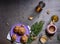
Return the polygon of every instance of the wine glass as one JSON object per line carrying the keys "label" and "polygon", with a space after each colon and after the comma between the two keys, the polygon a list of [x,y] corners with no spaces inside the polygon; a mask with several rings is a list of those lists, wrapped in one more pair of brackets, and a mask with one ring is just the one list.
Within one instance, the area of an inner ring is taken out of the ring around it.
{"label": "wine glass", "polygon": [[51,20],[53,23],[58,22],[59,18],[57,15],[53,15],[51,18]]}

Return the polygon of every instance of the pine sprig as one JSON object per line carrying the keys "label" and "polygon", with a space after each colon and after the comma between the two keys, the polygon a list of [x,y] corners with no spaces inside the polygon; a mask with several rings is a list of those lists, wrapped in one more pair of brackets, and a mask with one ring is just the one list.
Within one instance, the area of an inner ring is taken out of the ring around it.
{"label": "pine sprig", "polygon": [[[43,27],[44,22],[43,21],[40,21],[39,23],[37,22],[31,26],[31,33],[29,38],[27,44],[30,44],[33,41],[32,37],[34,35],[37,36],[41,31]],[[32,34],[32,36],[31,35]],[[32,33],[33,33],[33,34]]]}

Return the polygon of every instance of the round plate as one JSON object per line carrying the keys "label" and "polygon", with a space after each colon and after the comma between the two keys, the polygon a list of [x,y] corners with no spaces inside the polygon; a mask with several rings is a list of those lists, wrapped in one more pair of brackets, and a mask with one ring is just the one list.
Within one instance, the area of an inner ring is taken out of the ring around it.
{"label": "round plate", "polygon": [[[20,40],[21,36],[17,34],[13,32],[13,30],[15,26],[20,26],[24,24],[16,24],[14,25],[13,25],[10,31],[10,36],[12,36],[14,34],[18,35],[17,36],[17,37],[15,41],[19,43],[20,43]],[[29,35],[30,34],[30,30],[29,30],[28,26],[24,25],[24,27],[26,31],[24,35],[27,35],[25,34]]]}

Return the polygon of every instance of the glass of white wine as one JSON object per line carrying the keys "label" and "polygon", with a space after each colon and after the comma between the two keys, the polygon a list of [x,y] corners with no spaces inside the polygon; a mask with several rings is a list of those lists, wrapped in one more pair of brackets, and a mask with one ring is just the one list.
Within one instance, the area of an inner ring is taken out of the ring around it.
{"label": "glass of white wine", "polygon": [[59,18],[57,15],[53,15],[51,18],[52,22],[55,22],[53,23],[58,22]]}

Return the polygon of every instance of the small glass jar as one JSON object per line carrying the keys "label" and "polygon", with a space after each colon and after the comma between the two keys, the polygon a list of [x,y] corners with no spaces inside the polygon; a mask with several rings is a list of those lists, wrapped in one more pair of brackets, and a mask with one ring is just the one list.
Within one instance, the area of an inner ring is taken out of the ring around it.
{"label": "small glass jar", "polygon": [[35,9],[36,12],[39,13],[42,11],[45,6],[45,3],[42,1],[41,0]]}
{"label": "small glass jar", "polygon": [[39,43],[44,44],[48,41],[48,38],[45,34],[41,34],[39,37],[39,41],[38,44],[41,44]]}
{"label": "small glass jar", "polygon": [[42,11],[42,6],[41,8],[39,4],[35,9],[36,12],[38,13]]}

